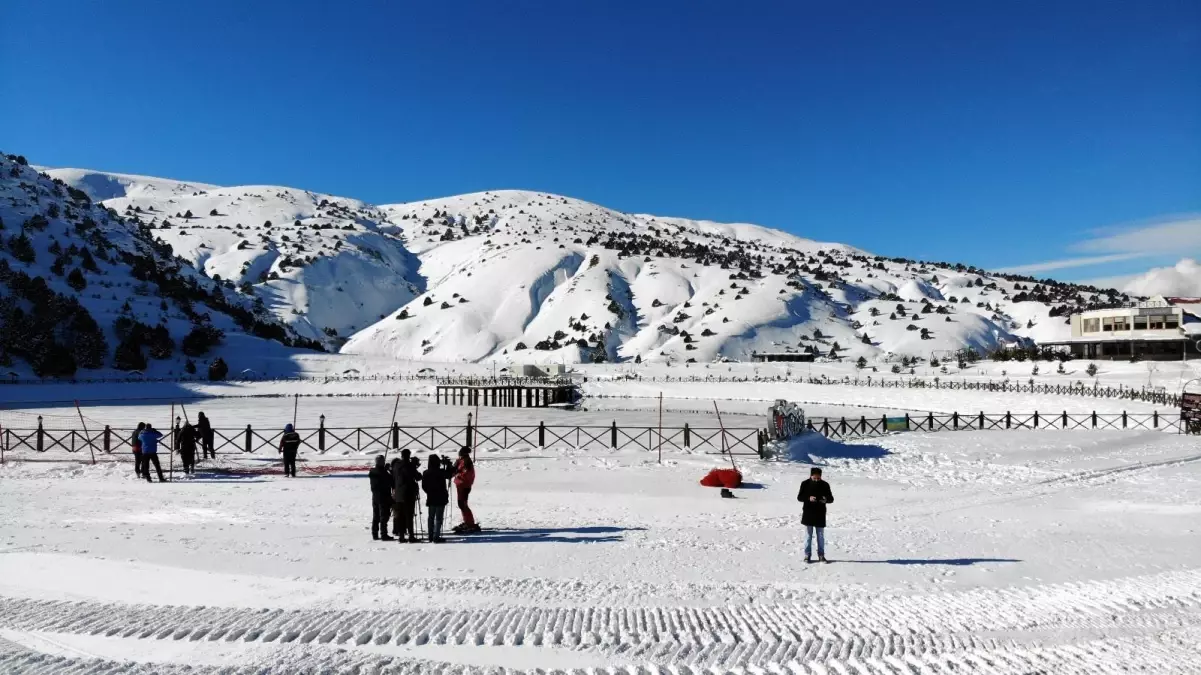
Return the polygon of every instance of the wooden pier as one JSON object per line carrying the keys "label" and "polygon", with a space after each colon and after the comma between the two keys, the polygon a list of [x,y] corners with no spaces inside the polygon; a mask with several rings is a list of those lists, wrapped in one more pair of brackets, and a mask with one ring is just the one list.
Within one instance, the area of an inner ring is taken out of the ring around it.
{"label": "wooden pier", "polygon": [[522,378],[510,380],[445,380],[436,384],[435,399],[436,403],[452,405],[531,408],[574,404],[579,398],[578,386],[569,380],[542,380]]}

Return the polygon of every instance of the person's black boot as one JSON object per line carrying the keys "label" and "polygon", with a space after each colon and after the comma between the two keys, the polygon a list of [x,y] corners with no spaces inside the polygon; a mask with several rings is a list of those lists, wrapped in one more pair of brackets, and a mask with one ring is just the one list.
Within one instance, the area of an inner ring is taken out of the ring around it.
{"label": "person's black boot", "polygon": [[819,561],[823,563],[829,563],[829,562],[824,555],[819,555]]}

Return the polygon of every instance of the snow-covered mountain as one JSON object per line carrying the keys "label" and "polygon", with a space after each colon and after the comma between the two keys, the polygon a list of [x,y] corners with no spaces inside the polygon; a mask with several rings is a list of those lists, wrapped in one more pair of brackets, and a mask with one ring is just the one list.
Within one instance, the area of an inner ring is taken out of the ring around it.
{"label": "snow-covered mountain", "polygon": [[624,213],[568,197],[525,191],[484,192],[403,204],[372,206],[350,199],[279,187],[223,187],[71,169],[53,169],[48,174],[104,200],[105,205],[139,223],[210,277],[235,284],[245,296],[258,299],[293,330],[347,353],[438,361],[510,360],[520,362],[746,360],[755,352],[814,352],[872,360],[905,355],[925,358],[971,346],[983,353],[1003,345],[1067,336],[1066,316],[1070,309],[1117,302],[1121,295],[1087,287],[986,272],[962,265],[882,258],[843,244],[818,242],[764,227]]}
{"label": "snow-covered mountain", "polygon": [[249,186],[231,188],[137,176],[70,169],[51,169],[46,173],[84,191],[133,222],[144,224],[177,254],[214,280],[234,282],[246,295],[261,299],[276,318],[307,338],[323,341],[335,349],[342,337],[371,325],[424,290],[423,279],[415,273],[420,263],[405,247],[400,229],[387,222],[385,213],[360,201],[283,187]]}
{"label": "snow-covered mountain", "polygon": [[[84,191],[36,171],[20,156],[0,154],[0,364],[19,375],[24,367],[40,375],[71,375],[79,368],[101,371],[142,371],[149,375],[182,374],[229,354],[232,369],[249,358],[288,357],[296,346],[318,346],[297,337],[246,298],[203,275],[152,239],[149,232],[98,204]],[[123,177],[112,176],[105,182],[89,181],[91,188],[104,191],[122,183]],[[177,189],[169,180],[144,187],[168,193]]]}

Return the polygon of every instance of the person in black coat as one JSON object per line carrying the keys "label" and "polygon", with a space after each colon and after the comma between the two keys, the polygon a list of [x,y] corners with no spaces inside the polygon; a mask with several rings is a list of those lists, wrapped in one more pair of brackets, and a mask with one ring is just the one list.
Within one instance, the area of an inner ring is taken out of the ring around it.
{"label": "person in black coat", "polygon": [[376,457],[375,467],[369,471],[368,475],[372,494],[372,510],[373,514],[372,527],[373,539],[377,540],[392,541],[392,537],[388,535],[387,529],[389,517],[392,507],[392,478],[386,466],[383,455]]}
{"label": "person in black coat", "polygon": [[821,562],[827,562],[824,553],[824,529],[826,525],[826,505],[834,502],[830,485],[822,479],[822,472],[820,468],[813,467],[810,478],[802,482],[797,499],[803,504],[802,523],[806,528],[805,563],[812,562],[812,546],[815,529],[817,539],[818,557]]}
{"label": "person in black coat", "polygon": [[429,458],[428,466],[422,477],[422,488],[426,495],[426,504],[428,508],[428,520],[429,542],[438,543],[445,541],[441,536],[444,511],[449,501],[448,481],[454,476],[454,470],[450,463],[449,458],[441,458],[433,453]]}
{"label": "person in black coat", "polygon": [[180,432],[177,438],[177,448],[182,460],[184,473],[189,474],[194,473],[195,467],[195,456],[197,445],[197,434],[195,428],[189,423],[185,423]]}
{"label": "person in black coat", "polygon": [[210,457],[215,459],[214,440],[214,432],[208,419],[204,413],[200,412],[198,416],[197,429],[198,439],[201,445],[201,460]]}
{"label": "person in black coat", "polygon": [[394,501],[393,535],[400,541],[414,543],[418,541],[414,531],[414,520],[417,501],[420,495],[419,483],[421,479],[418,460],[411,457],[410,449],[402,449],[401,458],[393,461]]}

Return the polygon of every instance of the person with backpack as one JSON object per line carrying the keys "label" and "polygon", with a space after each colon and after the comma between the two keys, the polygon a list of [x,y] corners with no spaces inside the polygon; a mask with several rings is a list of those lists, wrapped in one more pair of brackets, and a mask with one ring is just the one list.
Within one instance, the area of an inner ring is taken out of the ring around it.
{"label": "person with backpack", "polygon": [[422,477],[421,486],[426,495],[426,505],[428,509],[428,534],[430,543],[442,543],[446,540],[441,536],[445,508],[449,501],[449,494],[448,483],[455,473],[448,458],[441,458],[435,454],[430,454],[427,468]]}
{"label": "person with backpack", "polygon": [[384,457],[380,455],[376,457],[375,467],[370,470],[368,475],[372,497],[372,532],[373,540],[391,541],[393,538],[388,535],[388,522],[392,507],[392,478],[385,463]]}
{"label": "person with backpack", "polygon": [[135,472],[138,479],[143,478],[143,457],[141,449],[140,433],[145,429],[145,423],[140,422],[133,434],[132,441],[132,450],[135,461]]}
{"label": "person with backpack", "polygon": [[285,425],[283,436],[281,436],[278,452],[283,454],[284,470],[285,477],[296,477],[296,459],[301,441],[301,437],[294,429],[293,424],[289,423]]}
{"label": "person with backpack", "polygon": [[211,426],[210,422],[205,413],[200,412],[198,416],[197,429],[198,438],[201,446],[201,459],[211,458],[215,459],[214,440],[214,432]]}
{"label": "person with backpack", "polygon": [[143,461],[144,476],[148,482],[152,482],[149,469],[149,465],[153,463],[159,479],[160,483],[165,481],[157,455],[157,448],[159,440],[164,436],[157,429],[156,431],[150,423],[146,423],[144,428],[138,436],[141,443],[141,449]]}
{"label": "person with backpack", "polygon": [[474,463],[471,457],[471,447],[462,447],[459,453],[459,457],[454,466],[454,482],[456,489],[457,505],[460,510],[463,522],[452,529],[455,533],[466,534],[480,532],[481,528],[475,520],[468,503],[469,496],[475,479]]}
{"label": "person with backpack", "polygon": [[810,478],[802,482],[797,499],[803,504],[802,523],[806,528],[805,563],[812,563],[811,555],[814,536],[816,529],[816,535],[819,561],[829,563],[824,554],[824,530],[826,526],[826,505],[834,501],[829,484],[822,479],[822,469],[813,466]]}
{"label": "person with backpack", "polygon": [[176,439],[177,449],[181,457],[183,468],[185,474],[190,474],[194,473],[195,467],[195,455],[197,444],[197,432],[190,422],[186,422],[178,435]]}

